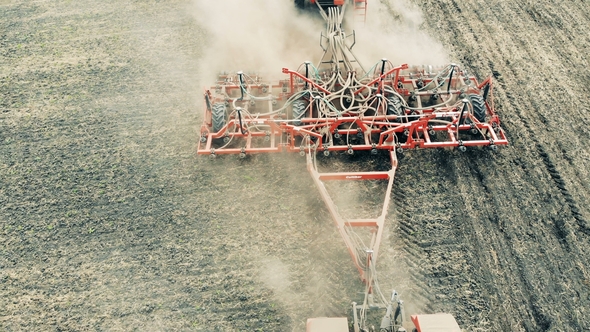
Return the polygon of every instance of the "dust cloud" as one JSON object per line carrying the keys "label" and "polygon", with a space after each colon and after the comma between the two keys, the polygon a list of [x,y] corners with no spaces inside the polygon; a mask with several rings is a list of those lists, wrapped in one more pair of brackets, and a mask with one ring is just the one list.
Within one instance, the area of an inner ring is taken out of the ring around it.
{"label": "dust cloud", "polygon": [[262,261],[261,267],[259,272],[260,278],[265,284],[269,288],[276,292],[281,292],[288,291],[291,285],[288,268],[288,266],[286,265],[277,258],[273,257],[265,257]]}
{"label": "dust cloud", "polygon": [[[320,34],[324,29],[324,23],[320,16],[310,11],[301,12],[295,8],[292,0],[226,0],[220,1],[194,0],[191,10],[198,24],[207,31],[207,40],[203,45],[204,55],[200,72],[203,82],[214,82],[219,72],[236,72],[240,70],[259,73],[268,79],[276,80],[284,77],[280,70],[284,67],[295,69],[306,60],[316,63],[323,54],[319,44]],[[367,69],[383,58],[388,58],[396,65],[401,63],[442,65],[448,62],[442,45],[420,30],[423,19],[420,9],[403,0],[372,0],[368,4],[367,22],[363,24],[350,19],[356,32],[356,44],[353,50]],[[352,9],[349,5],[348,12],[352,17]]]}
{"label": "dust cloud", "polygon": [[367,21],[363,24],[353,20],[357,43],[353,50],[365,66],[371,66],[382,58],[387,58],[395,65],[406,63],[413,65],[431,64],[436,66],[440,66],[449,63],[447,53],[441,43],[433,38],[421,29],[424,19],[421,9],[406,0],[374,0],[368,2],[367,11]]}
{"label": "dust cloud", "polygon": [[235,72],[240,70],[259,73],[268,78],[284,78],[281,70],[284,66],[295,70],[303,61],[310,60],[319,55],[319,35],[323,23],[319,17],[314,17],[298,11],[290,0],[227,0],[219,1],[195,0],[193,9],[195,18],[200,25],[207,30],[208,39],[205,55],[202,60],[203,66],[201,73],[204,79],[213,82],[220,71]]}
{"label": "dust cloud", "polygon": [[[286,77],[280,72],[283,67],[295,69],[306,60],[316,63],[323,54],[319,44],[320,34],[325,28],[322,18],[310,11],[299,12],[291,0],[193,0],[192,13],[200,27],[206,30],[207,37],[202,46],[204,55],[201,61],[199,79],[206,84],[213,84],[219,72],[257,72],[267,80],[272,81]],[[421,11],[406,0],[369,0],[367,21],[364,25],[351,20],[352,27],[346,27],[346,32],[350,33],[353,27],[356,32],[356,44],[353,51],[367,70],[383,58],[387,58],[395,65],[406,63],[412,65],[431,64],[436,66],[448,63],[446,52],[440,43],[420,29],[424,19]],[[305,321],[303,315],[311,313],[301,308],[311,307],[290,282],[298,278],[289,273],[289,264],[261,253],[256,256],[261,264],[258,278],[269,288],[274,291],[277,301],[286,308],[295,325]],[[382,195],[377,200],[378,206],[370,204],[363,197],[372,197],[377,188],[362,187],[356,182],[356,187],[349,187],[339,191],[338,207],[352,207],[356,216],[381,211]],[[332,291],[326,277],[319,272],[317,276],[309,279],[308,294],[325,294]],[[388,258],[382,258],[383,275],[402,275],[393,253],[389,249]],[[395,280],[398,291],[409,292],[414,286],[404,273],[402,280]],[[316,297],[314,315],[327,315],[333,303],[327,303],[324,307]],[[382,283],[388,293],[393,285],[385,277]],[[386,237],[383,249],[386,253],[389,241]],[[322,301],[331,302],[332,297],[325,295]],[[414,300],[413,306],[420,307],[420,301]],[[358,205],[360,201],[364,202],[364,209]],[[346,251],[343,246],[335,250]]]}

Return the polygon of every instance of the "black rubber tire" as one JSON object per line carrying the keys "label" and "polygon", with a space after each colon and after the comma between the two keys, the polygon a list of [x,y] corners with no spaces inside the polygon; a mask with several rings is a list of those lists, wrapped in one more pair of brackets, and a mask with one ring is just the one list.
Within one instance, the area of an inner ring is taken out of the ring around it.
{"label": "black rubber tire", "polygon": [[[307,102],[304,100],[299,99],[299,100],[294,101],[292,104],[292,111],[293,119],[295,120],[299,120],[304,117],[307,107]],[[297,126],[301,125],[303,123],[300,121],[294,121],[293,124]]]}
{"label": "black rubber tire", "polygon": [[473,110],[473,114],[476,119],[480,122],[485,122],[486,114],[486,106],[483,97],[477,94],[470,94],[469,96],[468,94],[468,99],[472,106]]}
{"label": "black rubber tire", "polygon": [[215,103],[212,107],[212,122],[213,132],[217,132],[223,128],[225,126],[226,122],[226,104],[222,102],[218,102],[220,103]]}
{"label": "black rubber tire", "polygon": [[[387,108],[386,115],[394,115],[401,116],[403,113],[403,108],[402,103],[398,96],[394,95],[393,95],[387,98]],[[396,119],[395,122],[401,122],[401,119]]]}
{"label": "black rubber tire", "polygon": [[400,99],[395,95],[393,95],[387,98],[387,115],[401,115],[402,111],[402,103]]}

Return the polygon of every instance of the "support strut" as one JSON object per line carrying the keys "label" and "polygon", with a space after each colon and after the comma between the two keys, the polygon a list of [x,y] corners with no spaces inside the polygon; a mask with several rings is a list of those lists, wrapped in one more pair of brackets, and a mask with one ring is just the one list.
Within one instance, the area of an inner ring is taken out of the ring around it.
{"label": "support strut", "polygon": [[[355,172],[320,173],[317,168],[315,160],[315,150],[309,149],[306,155],[307,159],[307,167],[322,198],[325,203],[340,234],[346,245],[355,265],[360,273],[361,279],[369,288],[369,292],[372,292],[373,285],[371,285],[369,276],[370,264],[375,265],[377,260],[385,221],[389,205],[391,193],[397,165],[397,158],[395,150],[388,151],[390,157],[391,169],[385,172],[381,171]],[[356,219],[349,219],[345,218],[338,212],[338,208],[331,197],[324,183],[332,180],[350,181],[367,180],[387,180],[387,187],[380,215],[376,218]],[[356,228],[368,228],[372,234],[369,246],[366,248],[357,248],[351,238],[351,232]],[[367,253],[367,257],[359,257],[359,251],[363,251]]]}

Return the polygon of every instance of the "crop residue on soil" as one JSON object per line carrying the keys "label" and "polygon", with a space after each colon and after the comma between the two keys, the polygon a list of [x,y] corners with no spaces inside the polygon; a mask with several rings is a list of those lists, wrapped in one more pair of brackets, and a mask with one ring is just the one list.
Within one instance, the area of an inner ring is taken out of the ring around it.
{"label": "crop residue on soil", "polygon": [[[244,160],[228,157],[212,161],[194,156],[202,104],[200,85],[210,83],[216,70],[267,70],[280,73],[280,67],[293,67],[319,53],[317,22],[276,1],[253,0],[250,8],[229,0],[225,9],[215,1],[170,0],[160,1],[0,1],[0,331],[84,330],[303,331],[306,317],[350,315],[349,307],[362,284],[299,155],[252,156]],[[391,29],[381,31],[393,44],[376,37],[357,49],[369,58],[386,57],[395,62],[434,64],[447,59],[466,65],[481,78],[494,74],[496,106],[512,144],[496,154],[476,149],[463,154],[450,151],[407,151],[398,170],[379,263],[380,281],[385,289],[400,289],[408,312],[451,312],[465,329],[476,331],[580,331],[589,330],[590,286],[590,157],[587,147],[590,97],[587,55],[589,51],[590,8],[582,1],[391,1],[371,1],[369,14],[379,23],[391,13]],[[353,197],[366,197],[364,187]]]}

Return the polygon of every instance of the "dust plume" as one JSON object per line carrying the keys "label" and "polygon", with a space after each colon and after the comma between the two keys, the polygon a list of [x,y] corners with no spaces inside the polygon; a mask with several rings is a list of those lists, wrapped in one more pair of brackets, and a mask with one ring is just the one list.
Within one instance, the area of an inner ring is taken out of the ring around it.
{"label": "dust plume", "polygon": [[382,58],[387,58],[395,65],[406,63],[413,65],[431,64],[436,65],[443,65],[448,63],[447,54],[441,43],[434,39],[421,29],[424,18],[421,9],[406,0],[374,0],[368,2],[366,23],[353,22],[357,37],[357,43],[353,50],[365,66],[371,66]]}
{"label": "dust plume", "polygon": [[[324,29],[324,21],[311,10],[302,12],[296,9],[292,0],[226,0],[220,1],[194,0],[192,12],[199,25],[207,31],[207,41],[203,43],[204,55],[200,72],[204,82],[213,82],[219,72],[236,72],[240,70],[259,73],[270,79],[282,78],[281,69],[285,67],[295,69],[306,60],[316,63],[323,53],[319,45],[320,34]],[[382,58],[388,58],[396,65],[401,63],[442,65],[448,62],[442,45],[420,29],[423,19],[421,10],[406,0],[369,0],[366,24],[353,23],[357,35],[356,44],[353,50],[367,69]],[[350,5],[347,12],[352,16],[352,9]]]}
{"label": "dust plume", "polygon": [[241,70],[245,72],[256,72],[264,75],[264,77],[283,78],[281,71],[283,67],[295,69],[306,60],[312,60],[319,55],[319,34],[322,28],[323,24],[319,17],[298,12],[291,0],[226,0],[220,1],[194,0],[193,12],[198,23],[207,30],[208,41],[206,43],[205,55],[202,61],[201,75],[206,82],[213,82],[219,72],[235,72]]}

